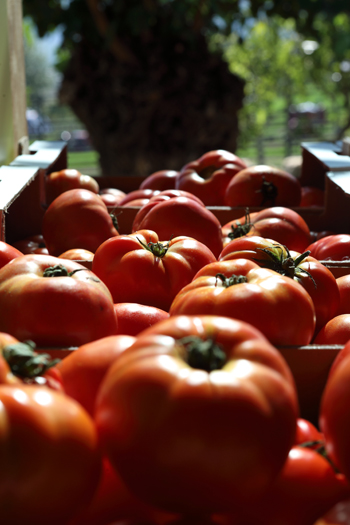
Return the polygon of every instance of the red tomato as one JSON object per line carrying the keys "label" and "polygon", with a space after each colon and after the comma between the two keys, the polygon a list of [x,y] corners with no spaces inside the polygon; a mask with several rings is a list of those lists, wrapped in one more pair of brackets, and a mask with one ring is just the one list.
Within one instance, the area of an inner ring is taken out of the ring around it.
{"label": "red tomato", "polygon": [[127,335],[116,335],[99,339],[81,346],[61,361],[57,366],[62,378],[65,393],[80,403],[91,416],[94,412],[96,394],[102,380],[111,364],[130,346],[134,343],[135,338]]}
{"label": "red tomato", "polygon": [[343,314],[350,314],[350,274],[347,274],[336,279],[339,291],[340,297],[340,301],[338,311],[338,315]]}
{"label": "red tomato", "polygon": [[244,161],[234,154],[224,150],[214,150],[206,153],[200,158],[185,165],[181,170],[176,178],[175,183],[176,188],[190,192],[197,196],[208,206],[223,206],[226,189],[232,178],[240,171],[247,166]]}
{"label": "red tomato", "polygon": [[101,465],[100,454],[96,432],[92,419],[77,402],[65,395],[46,388],[29,385],[14,386],[0,385],[0,455],[1,459],[0,494],[1,521],[7,525],[16,525],[29,522],[39,525],[61,525],[73,516],[82,506],[87,504],[93,495],[99,480]]}
{"label": "red tomato", "polygon": [[20,251],[20,250],[9,244],[3,241],[0,241],[0,269],[12,260],[22,255],[24,254]]}
{"label": "red tomato", "polygon": [[247,235],[254,235],[271,239],[286,246],[291,250],[303,252],[311,242],[311,236],[309,228],[304,219],[296,212],[291,208],[281,207],[272,207],[250,214],[249,213],[237,220],[230,221],[222,227],[222,231],[225,245],[235,238]]}
{"label": "red tomato", "polygon": [[350,481],[350,451],[349,447],[350,435],[350,414],[349,410],[350,398],[350,347],[348,342],[339,353],[331,368],[321,401],[319,422],[321,431],[324,433],[327,452],[338,468]]}
{"label": "red tomato", "polygon": [[103,447],[111,461],[131,491],[145,501],[169,512],[199,513],[223,512],[254,501],[269,485],[281,469],[294,440],[297,410],[297,399],[293,380],[289,369],[279,352],[252,326],[242,322],[218,316],[177,316],[157,323],[137,337],[135,342],[110,368],[100,388],[96,404],[95,420]]}
{"label": "red tomato", "polygon": [[297,422],[297,426],[295,439],[294,446],[303,444],[306,442],[310,443],[315,442],[323,442],[324,438],[323,434],[309,421],[303,418],[298,417]]}
{"label": "red tomato", "polygon": [[118,205],[120,206],[129,205],[128,203],[135,200],[142,199],[149,199],[160,192],[159,190],[147,189],[138,189],[128,193],[124,198],[120,200]]}
{"label": "red tomato", "polygon": [[301,198],[301,188],[299,180],[289,173],[274,167],[263,165],[256,165],[242,170],[233,177],[226,190],[225,197],[225,205],[230,207],[245,206],[259,207],[270,206],[283,206],[288,207],[299,206]]}
{"label": "red tomato", "polygon": [[293,251],[289,252],[288,248],[269,239],[265,239],[257,236],[233,239],[225,248],[220,256],[220,260],[229,260],[242,257],[251,259],[263,267],[271,269],[282,275],[289,277],[296,281],[304,287],[311,297],[314,305],[316,317],[316,324],[315,329],[316,333],[333,317],[337,314],[340,299],[339,292],[336,280],[331,271],[318,261],[312,257],[308,257],[308,251],[303,254]]}
{"label": "red tomato", "polygon": [[97,194],[99,191],[99,184],[94,178],[88,175],[84,175],[76,169],[63,169],[63,170],[50,173],[50,174],[45,177],[45,181],[46,203],[49,204],[65,191],[76,189],[85,189]]}
{"label": "red tomato", "polygon": [[67,251],[58,256],[61,259],[66,259],[78,261],[92,261],[94,256],[94,254],[88,250],[76,248],[76,249],[67,250]]}
{"label": "red tomato", "polygon": [[113,207],[111,208],[118,206],[120,201],[126,196],[126,193],[120,190],[113,188],[105,188],[107,189],[100,190],[99,194],[102,200],[106,205],[108,207]]}
{"label": "red tomato", "polygon": [[42,234],[37,234],[35,235],[29,236],[25,238],[13,243],[13,246],[17,249],[23,254],[35,253],[42,254],[49,254],[45,244],[44,238]]}
{"label": "red tomato", "polygon": [[174,170],[160,170],[153,173],[144,179],[144,180],[140,185],[139,189],[146,189],[159,190],[161,191],[169,189],[175,189],[175,181],[177,176],[179,172]]}
{"label": "red tomato", "polygon": [[347,343],[348,340],[350,340],[350,314],[343,314],[335,317],[328,321],[317,334],[313,342],[313,343],[317,344],[330,345],[336,344],[341,345]]}
{"label": "red tomato", "polygon": [[21,341],[31,339],[39,346],[77,346],[102,337],[115,334],[117,330],[117,325],[112,298],[106,286],[93,273],[75,261],[64,260],[47,255],[29,254],[16,258],[0,270],[0,330],[9,333]]}
{"label": "red tomato", "polygon": [[150,306],[138,304],[139,303],[116,303],[114,307],[117,319],[118,327],[118,334],[124,334],[134,336],[138,335],[140,332],[158,322],[169,317],[169,313],[161,309]]}
{"label": "red tomato", "polygon": [[311,256],[319,260],[327,260],[346,261],[350,260],[350,234],[335,234],[324,237],[313,243],[309,245],[307,249],[310,251]]}
{"label": "red tomato", "polygon": [[324,206],[325,196],[325,191],[317,187],[307,186],[301,186],[301,197],[300,206],[303,207],[320,206]]}
{"label": "red tomato", "polygon": [[282,471],[261,499],[247,508],[245,513],[241,520],[236,517],[232,525],[245,525],[249,524],[264,525],[311,525],[328,511],[337,503],[350,496],[350,487],[343,474],[337,473],[327,459],[320,453],[315,450],[295,445],[290,451]]}
{"label": "red tomato", "polygon": [[[133,232],[144,229],[155,231],[161,239],[169,239],[175,236],[185,236],[192,237],[209,247],[209,248],[217,258],[223,247],[221,228],[220,222],[212,212],[191,198],[181,197],[175,197],[168,200],[155,203],[142,218],[141,222],[136,214],[132,228]],[[141,208],[140,213],[143,213]]]}
{"label": "red tomato", "polygon": [[110,239],[101,245],[95,254],[92,265],[93,271],[108,287],[113,297],[114,303],[131,302],[152,306],[167,311],[174,297],[182,287],[189,283],[197,271],[206,264],[215,261],[214,255],[205,245],[193,239],[186,237],[176,237],[166,242],[160,242],[156,233],[148,230],[141,230],[129,235],[122,235]]}
{"label": "red tomato", "polygon": [[[311,298],[300,284],[271,270],[257,267],[251,269],[251,261],[239,261],[234,260],[220,262],[215,265],[216,276],[213,276],[211,264],[207,275],[206,267],[202,268],[201,274],[186,286],[182,288],[174,299],[170,308],[170,315],[215,315],[224,316],[248,322],[258,329],[275,345],[304,345],[309,344],[314,333],[315,321],[315,312]],[[244,262],[249,264],[245,269]]]}
{"label": "red tomato", "polygon": [[79,248],[88,250],[94,253],[100,244],[110,237],[118,236],[118,232],[114,225],[113,220],[100,196],[95,194],[90,191],[81,189],[67,191],[54,200],[44,214],[42,226],[42,231],[48,250],[51,255],[58,256],[69,249]]}

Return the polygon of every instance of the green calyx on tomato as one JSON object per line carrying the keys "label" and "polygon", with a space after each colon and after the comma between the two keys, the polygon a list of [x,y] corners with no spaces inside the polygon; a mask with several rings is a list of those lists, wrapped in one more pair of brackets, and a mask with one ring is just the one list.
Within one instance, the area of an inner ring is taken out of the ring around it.
{"label": "green calyx on tomato", "polygon": [[43,375],[47,370],[60,362],[60,359],[51,359],[50,355],[45,353],[39,354],[34,351],[36,346],[33,341],[27,340],[29,341],[20,342],[5,346],[2,352],[4,358],[10,367],[11,371],[14,375],[25,379],[27,378],[31,379]]}
{"label": "green calyx on tomato", "polygon": [[245,219],[244,224],[239,223],[237,220],[235,224],[231,224],[231,232],[229,232],[227,236],[228,236],[230,240],[231,240],[242,237],[248,234],[252,228],[253,224],[251,221],[249,212],[249,208],[245,208]]}
{"label": "green calyx on tomato", "polygon": [[298,447],[307,448],[313,450],[319,454],[328,461],[335,473],[340,473],[340,471],[336,466],[330,457],[328,453],[325,444],[326,443],[322,440],[314,440],[310,441],[307,441],[303,443],[297,445]]}
{"label": "green calyx on tomato", "polygon": [[225,277],[226,276],[220,273],[219,273],[215,275],[216,281],[216,285],[219,278],[223,287],[227,288],[234,285],[238,284],[245,283],[247,282],[247,278],[245,276],[241,275],[236,275],[234,274],[230,277]]}
{"label": "green calyx on tomato", "polygon": [[269,203],[273,206],[275,206],[275,201],[278,195],[278,189],[276,185],[272,182],[267,182],[264,176],[261,188],[257,191],[262,194],[262,199],[261,206],[263,206]]}
{"label": "green calyx on tomato", "polygon": [[55,266],[48,267],[44,270],[43,275],[43,277],[57,277],[66,276],[70,277],[71,276],[77,272],[83,270],[82,268],[76,269],[70,272],[69,272],[65,266],[61,265],[53,265]]}
{"label": "green calyx on tomato", "polygon": [[311,279],[315,287],[317,287],[315,280],[309,272],[299,265],[310,255],[310,251],[307,251],[301,254],[294,259],[291,255],[287,247],[283,245],[275,245],[275,249],[265,248],[256,248],[259,250],[267,254],[270,258],[270,260],[266,260],[254,259],[257,263],[263,267],[271,269],[282,275],[293,278],[301,274],[305,274]]}
{"label": "green calyx on tomato", "polygon": [[110,212],[110,217],[111,217],[114,228],[119,232],[119,225],[117,217],[123,212],[120,212],[116,215],[113,211],[111,214]]}
{"label": "green calyx on tomato", "polygon": [[195,336],[190,336],[177,340],[177,344],[180,345],[180,349],[182,356],[189,366],[209,372],[220,369],[223,367],[227,360],[226,355],[219,344],[216,343],[214,339],[209,338],[205,340]]}
{"label": "green calyx on tomato", "polygon": [[137,237],[137,239],[142,246],[147,250],[151,252],[155,257],[162,258],[165,256],[169,248],[170,240],[166,243],[156,242],[157,243],[150,242],[146,244],[143,242]]}

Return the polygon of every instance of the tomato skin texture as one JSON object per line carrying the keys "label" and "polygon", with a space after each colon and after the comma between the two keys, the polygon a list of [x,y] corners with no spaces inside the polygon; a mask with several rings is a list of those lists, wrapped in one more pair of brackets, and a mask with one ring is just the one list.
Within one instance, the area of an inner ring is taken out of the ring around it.
{"label": "tomato skin texture", "polygon": [[44,214],[42,226],[42,231],[48,251],[52,255],[57,256],[70,249],[79,248],[86,249],[94,253],[100,244],[110,237],[114,237],[119,235],[113,224],[112,219],[105,205],[100,196],[88,190],[82,189],[73,189],[62,194],[53,201]]}
{"label": "tomato skin texture", "polygon": [[349,448],[350,432],[350,416],[349,412],[350,394],[350,346],[347,342],[344,347],[338,354],[331,368],[321,400],[319,422],[320,430],[324,433],[327,452],[338,468],[346,477],[349,482],[350,478],[350,452]]}
{"label": "tomato skin texture", "polygon": [[199,158],[186,164],[179,173],[175,181],[176,188],[183,190],[188,191],[201,198],[206,206],[223,206],[225,193],[227,187],[232,178],[241,170],[246,167],[245,162],[236,155],[224,150],[213,150],[206,153]]}
{"label": "tomato skin texture", "polygon": [[58,256],[61,259],[67,259],[77,261],[92,261],[94,256],[94,254],[88,250],[76,248],[76,249],[67,250]]}
{"label": "tomato skin texture", "polygon": [[[294,441],[297,407],[295,388],[289,369],[282,357],[257,330],[248,324],[216,316],[178,316],[158,323],[138,336],[136,341],[110,369],[100,388],[96,405],[95,419],[102,445],[111,461],[133,493],[145,501],[169,512],[199,513],[223,512],[251,501],[268,486],[280,470]],[[228,358],[223,370],[215,370],[210,373],[190,367],[180,356],[178,338],[196,335],[202,339],[213,338],[220,345]],[[240,380],[240,364],[245,369]]]}
{"label": "tomato skin texture", "polygon": [[149,189],[145,188],[147,189],[140,189],[134,190],[126,194],[124,198],[120,200],[118,205],[120,206],[129,205],[128,203],[139,199],[143,199],[148,200],[155,195],[156,195],[161,191],[157,190]]}
{"label": "tomato skin texture", "polygon": [[[256,165],[245,169],[241,171],[234,177],[233,177],[226,190],[225,197],[225,205],[233,207],[240,206],[253,206],[257,207],[264,206],[283,206],[288,207],[299,206],[301,198],[301,187],[299,181],[292,175],[280,169],[264,165]],[[264,179],[269,183],[273,183],[277,188],[278,192],[274,199],[265,198],[261,192]]]}
{"label": "tomato skin texture", "polygon": [[160,321],[169,317],[169,313],[161,309],[155,307],[133,303],[118,303],[114,305],[114,307],[116,313],[118,325],[118,334],[123,334],[132,336],[136,336],[142,331]]}
{"label": "tomato skin texture", "polygon": [[[193,200],[183,197],[176,197],[166,201],[160,202],[153,206],[139,223],[136,214],[135,221],[137,220],[137,229],[146,229],[155,231],[161,239],[169,239],[173,236],[183,236],[193,237],[207,246],[217,258],[223,247],[221,228],[221,224],[214,214],[209,210]],[[134,232],[135,228],[133,223],[132,231]]]}
{"label": "tomato skin texture", "polygon": [[303,207],[320,206],[324,206],[325,196],[325,191],[317,187],[307,186],[301,186],[301,197],[300,206]]}
{"label": "tomato skin texture", "polygon": [[130,346],[135,342],[135,337],[124,335],[115,335],[106,337],[86,344],[81,346],[61,361],[56,367],[60,372],[66,394],[78,401],[91,416],[93,416],[95,407],[95,398],[101,383],[108,369],[115,360]]}
{"label": "tomato skin texture", "polygon": [[95,254],[92,266],[94,272],[108,287],[113,297],[114,303],[131,302],[152,306],[167,311],[174,297],[182,287],[189,283],[195,274],[202,266],[216,260],[211,251],[203,244],[187,237],[176,237],[170,240],[168,249],[163,258],[157,257],[150,251],[140,244],[140,240],[144,245],[160,242],[155,231],[141,230],[132,234],[124,235],[108,240],[99,247]]}
{"label": "tomato skin texture", "polygon": [[91,499],[99,481],[101,469],[101,460],[96,431],[92,420],[80,405],[65,395],[46,388],[33,386],[23,386],[19,387],[0,385],[0,453],[1,463],[0,486],[0,504],[3,523],[14,525],[31,522],[40,525],[61,525]]}
{"label": "tomato skin texture", "polygon": [[345,344],[350,338],[350,314],[343,314],[335,317],[328,321],[317,334],[313,342],[314,344],[331,345],[335,344],[340,345]]}
{"label": "tomato skin texture", "polygon": [[[293,250],[299,252],[303,252],[311,242],[311,236],[309,228],[304,219],[296,212],[292,209],[280,206],[276,207],[267,208],[255,213],[250,214],[250,220],[252,227],[247,235],[252,235],[272,239],[277,242],[287,246],[289,250]],[[231,221],[226,224],[222,227],[222,231],[224,239],[224,246],[232,240],[228,235],[237,224],[238,221],[241,225],[245,223],[245,217],[241,217],[240,219]]]}
{"label": "tomato skin texture", "polygon": [[45,244],[44,238],[42,234],[37,234],[35,235],[29,236],[14,243],[13,242],[13,246],[19,250],[23,254],[37,253],[40,254],[49,254]]}
{"label": "tomato skin texture", "polygon": [[24,254],[20,251],[20,250],[13,246],[3,241],[0,241],[0,269],[12,260],[22,255]]}
{"label": "tomato skin texture", "polygon": [[337,313],[338,315],[345,314],[350,314],[350,274],[347,274],[336,279],[340,296],[339,308]]}
{"label": "tomato skin texture", "polygon": [[322,238],[315,242],[310,244],[307,249],[311,251],[310,255],[318,260],[336,260],[341,261],[350,259],[350,234],[334,234]]}
{"label": "tomato skin texture", "polygon": [[315,311],[311,298],[301,285],[288,277],[281,276],[276,272],[258,267],[242,271],[242,266],[237,267],[237,260],[219,262],[216,266],[216,271],[228,278],[234,275],[244,275],[246,282],[235,284],[225,287],[221,280],[212,275],[212,271],[210,267],[207,276],[205,267],[201,270],[201,275],[183,288],[174,299],[170,308],[170,315],[222,315],[250,323],[258,329],[275,345],[304,345],[309,344],[314,334],[315,322]]}
{"label": "tomato skin texture", "polygon": [[[30,339],[35,342],[37,346],[77,346],[102,337],[115,334],[117,330],[117,325],[112,298],[106,286],[90,271],[78,263],[46,255],[30,254],[15,259],[0,270],[0,330],[9,333],[21,341]],[[78,270],[71,276],[44,277],[44,272],[47,268],[62,264],[69,272]]]}
{"label": "tomato skin texture", "polygon": [[140,185],[139,189],[146,189],[159,190],[161,191],[169,189],[175,189],[175,180],[179,172],[174,170],[160,170],[153,173],[147,177]]}
{"label": "tomato skin texture", "polygon": [[309,421],[303,418],[298,417],[297,422],[297,426],[295,439],[294,446],[300,445],[306,442],[317,441],[323,441],[324,437],[322,433]]}
{"label": "tomato skin texture", "polygon": [[64,169],[60,171],[53,172],[46,176],[45,181],[46,203],[49,204],[64,192],[73,189],[85,189],[97,194],[99,191],[99,184],[94,178],[88,175],[84,175],[76,169]]}

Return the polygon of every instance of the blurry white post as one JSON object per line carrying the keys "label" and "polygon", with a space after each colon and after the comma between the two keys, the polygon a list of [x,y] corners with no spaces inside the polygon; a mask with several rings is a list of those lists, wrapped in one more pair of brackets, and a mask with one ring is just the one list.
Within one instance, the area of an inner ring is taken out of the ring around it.
{"label": "blurry white post", "polygon": [[19,153],[24,152],[28,146],[26,114],[26,94],[25,71],[22,20],[22,0],[0,0],[0,166],[11,162]]}

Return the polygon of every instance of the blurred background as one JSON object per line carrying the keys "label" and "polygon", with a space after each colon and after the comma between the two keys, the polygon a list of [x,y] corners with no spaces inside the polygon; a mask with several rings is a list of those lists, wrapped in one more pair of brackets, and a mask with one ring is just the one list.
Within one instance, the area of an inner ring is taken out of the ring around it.
{"label": "blurred background", "polygon": [[53,0],[44,3],[40,0],[23,0],[27,99],[27,120],[30,139],[67,140],[70,166],[92,175],[148,175],[160,169],[180,169],[186,163],[213,149],[227,149],[255,163],[272,165],[292,171],[300,165],[300,143],[304,141],[339,141],[350,132],[350,5],[348,1],[278,0]]}

